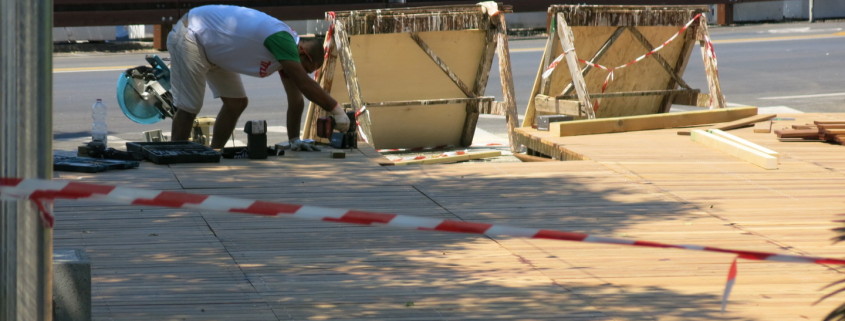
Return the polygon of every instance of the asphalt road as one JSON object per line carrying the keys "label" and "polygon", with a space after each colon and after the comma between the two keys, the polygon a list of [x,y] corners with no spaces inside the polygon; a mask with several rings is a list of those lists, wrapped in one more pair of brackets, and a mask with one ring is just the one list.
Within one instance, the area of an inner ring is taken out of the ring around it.
{"label": "asphalt road", "polygon": [[[710,31],[716,50],[722,90],[729,104],[759,106],[762,112],[845,112],[845,22],[824,22],[820,23],[785,23],[730,27],[713,27]],[[55,54],[53,61],[53,97],[54,149],[75,150],[76,146],[90,140],[91,106],[97,98],[102,98],[109,107],[108,122],[112,146],[119,147],[122,140],[143,141],[142,131],[160,129],[169,133],[170,121],[166,120],[150,125],[135,124],[121,113],[115,97],[116,82],[120,73],[128,67],[146,64],[143,52],[129,53],[97,53]],[[269,143],[285,141],[285,95],[277,76],[262,78],[243,77],[250,100],[250,105],[239,123],[252,119],[267,119],[270,130]],[[524,113],[540,60],[545,39],[514,39],[509,42],[515,93],[520,114]],[[501,116],[482,115],[474,143],[481,144],[506,141],[505,121]],[[707,89],[699,50],[695,50],[683,78],[694,88]],[[200,115],[214,116],[219,109],[220,102],[207,93],[206,105]],[[489,80],[488,95],[501,97],[498,73],[494,69]],[[168,57],[167,52],[156,52],[163,57]]]}

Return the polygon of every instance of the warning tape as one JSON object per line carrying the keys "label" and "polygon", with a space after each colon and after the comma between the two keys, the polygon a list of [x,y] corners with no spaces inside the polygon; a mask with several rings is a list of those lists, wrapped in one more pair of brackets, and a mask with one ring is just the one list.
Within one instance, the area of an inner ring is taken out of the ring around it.
{"label": "warning tape", "polygon": [[737,274],[736,259],[740,258],[749,260],[838,265],[845,265],[845,260],[841,259],[783,254],[755,251],[737,250],[689,244],[680,245],[638,240],[596,236],[583,233],[555,230],[526,228],[484,223],[352,210],[252,200],[169,191],[158,191],[58,180],[7,178],[0,177],[0,198],[26,199],[35,202],[46,226],[52,227],[54,221],[46,203],[58,199],[98,199],[120,204],[195,209],[223,212],[269,216],[289,215],[296,218],[365,225],[384,225],[390,227],[434,231],[476,234],[500,237],[515,237],[658,248],[667,248],[724,253],[736,255],[729,271],[722,301],[723,311]]}
{"label": "warning tape", "polygon": [[[608,67],[594,62],[578,58],[579,62],[593,67],[607,71],[608,73],[601,87],[601,93],[605,93],[610,81],[615,79],[614,71],[625,68],[645,59],[661,50],[689,28],[694,22],[700,18],[705,17],[703,13],[698,13],[677,32],[661,44],[650,51],[640,56],[625,64],[615,67]],[[553,60],[542,75],[542,78],[547,79],[569,51],[565,51]],[[705,35],[706,50],[707,54],[713,58],[715,69],[715,50],[709,37]],[[599,99],[594,102],[593,110],[597,111],[599,107]]]}
{"label": "warning tape", "polygon": [[397,153],[412,152],[433,151],[442,150],[455,147],[452,145],[437,145],[439,146],[425,147],[402,148],[380,149],[375,150],[380,153]]}
{"label": "warning tape", "polygon": [[534,229],[484,223],[422,217],[281,203],[169,191],[159,191],[59,180],[24,179],[18,178],[0,178],[0,196],[27,199],[38,202],[49,201],[56,199],[98,199],[124,204],[197,209],[269,216],[289,215],[293,217],[347,223],[371,225],[380,224],[392,227],[437,231],[557,240],[661,248],[670,248],[735,254],[744,259],[752,260],[805,263],[845,265],[845,259],[826,258],[729,249],[696,245],[679,245],[637,240],[596,236],[577,232],[542,229]]}
{"label": "warning tape", "polygon": [[390,160],[394,162],[417,160],[431,159],[438,158],[463,155],[467,154],[466,150],[462,151],[447,152],[436,155],[430,156],[420,155],[412,157],[403,157],[391,158]]}

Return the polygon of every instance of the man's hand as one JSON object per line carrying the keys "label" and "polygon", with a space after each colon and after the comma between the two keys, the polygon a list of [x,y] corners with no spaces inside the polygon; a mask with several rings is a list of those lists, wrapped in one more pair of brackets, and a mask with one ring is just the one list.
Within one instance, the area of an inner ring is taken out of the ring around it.
{"label": "man's hand", "polygon": [[331,111],[332,115],[331,115],[335,122],[334,128],[342,133],[346,133],[349,129],[350,125],[350,120],[347,115],[344,109],[338,104]]}
{"label": "man's hand", "polygon": [[314,141],[308,140],[310,141],[304,141],[297,137],[297,138],[290,139],[290,147],[292,151],[320,151],[320,149],[315,146]]}

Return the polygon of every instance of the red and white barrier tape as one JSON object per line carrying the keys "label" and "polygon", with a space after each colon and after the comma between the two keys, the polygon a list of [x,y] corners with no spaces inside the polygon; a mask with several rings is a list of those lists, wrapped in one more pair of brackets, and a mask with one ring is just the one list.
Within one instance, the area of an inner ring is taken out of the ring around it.
{"label": "red and white barrier tape", "polygon": [[[645,59],[661,50],[689,28],[697,19],[705,17],[703,13],[698,13],[677,32],[659,46],[627,63],[616,67],[608,67],[591,61],[587,61],[583,59],[578,59],[579,62],[597,68],[607,71],[608,74],[601,88],[601,93],[605,93],[610,81],[615,79],[614,71],[625,68]],[[549,77],[568,52],[563,52],[551,62],[542,75],[543,80]],[[715,69],[715,50],[708,36],[705,36],[707,52],[713,59]],[[593,105],[593,110],[598,110],[600,101],[596,100]]]}
{"label": "red and white barrier tape", "polygon": [[377,152],[381,153],[410,152],[433,151],[441,150],[455,147],[452,145],[438,145],[440,146],[426,147],[403,148],[383,149],[377,149]]}
{"label": "red and white barrier tape", "polygon": [[[413,152],[434,151],[452,148],[456,147],[453,145],[438,145],[440,146],[428,147],[400,148],[384,149],[377,149],[376,151],[380,153],[402,153]],[[503,143],[487,143],[485,144],[474,144],[469,147],[493,147],[502,146],[506,147]]]}
{"label": "red and white barrier tape", "polygon": [[[583,233],[554,230],[526,228],[477,222],[473,222],[331,208],[261,201],[169,191],[157,191],[69,181],[13,178],[0,178],[0,197],[6,198],[29,199],[37,204],[46,225],[52,227],[53,220],[44,203],[59,199],[98,199],[120,204],[208,210],[212,211],[271,216],[289,215],[296,218],[365,225],[385,225],[390,227],[434,231],[476,234],[501,237],[514,237],[659,248],[668,248],[733,254],[740,258],[749,260],[840,265],[845,265],[845,259],[793,255],[754,251],[738,250],[687,244],[682,245],[627,239],[596,236]],[[723,307],[736,277],[736,268],[735,259],[729,273],[723,299]]]}
{"label": "red and white barrier tape", "polygon": [[[324,55],[323,60],[325,67],[325,62],[329,61],[330,52],[333,45],[334,27],[335,29],[334,22],[336,18],[336,12],[330,11],[325,13],[326,19],[329,23],[329,25],[324,41],[323,47],[324,51]],[[319,80],[320,73],[323,68],[319,68],[316,73],[315,71],[314,78]]]}
{"label": "red and white barrier tape", "polygon": [[412,157],[400,157],[389,159],[394,162],[398,162],[416,160],[432,159],[448,157],[455,156],[465,155],[469,152],[466,150],[461,151],[455,151],[442,153],[438,155],[430,156],[420,155]]}
{"label": "red and white barrier tape", "polygon": [[737,275],[737,258],[735,257],[730,266],[722,298],[721,307],[723,313],[726,309],[727,303],[727,299],[729,296],[735,283]]}
{"label": "red and white barrier tape", "polygon": [[471,222],[342,209],[261,201],[169,191],[158,191],[70,181],[11,178],[0,178],[0,195],[13,198],[46,201],[57,199],[98,199],[123,204],[197,209],[269,216],[289,215],[293,217],[337,222],[372,225],[381,224],[393,227],[438,231],[530,238],[661,248],[670,248],[735,254],[744,259],[785,262],[845,265],[845,259],[825,258],[740,250],[735,250],[696,245],[679,245],[637,240],[596,236],[582,233],[554,230],[525,228],[477,222]]}

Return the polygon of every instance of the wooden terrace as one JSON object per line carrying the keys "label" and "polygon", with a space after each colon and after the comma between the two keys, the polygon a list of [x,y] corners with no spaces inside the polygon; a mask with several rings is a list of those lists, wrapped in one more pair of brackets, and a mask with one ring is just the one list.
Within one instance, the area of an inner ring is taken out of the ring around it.
{"label": "wooden terrace", "polygon": [[[813,304],[830,290],[821,288],[844,277],[839,266],[739,260],[739,274],[725,312],[721,311],[720,300],[733,255],[719,253],[420,231],[183,209],[117,205],[95,200],[56,201],[55,249],[83,249],[92,262],[93,320],[704,320],[820,320],[843,300],[842,296]],[[156,165],[145,161],[139,168],[98,173],[55,172],[57,179],[312,205],[588,233],[592,235],[800,255],[842,257],[843,246],[831,243],[845,206],[845,147],[821,142],[781,142],[772,134],[754,133],[750,127],[729,132],[781,153],[779,169],[767,170],[695,142],[671,129],[551,138],[545,138],[581,156],[582,160],[539,162],[475,162],[437,165],[379,166],[382,156],[366,146],[348,151],[345,159],[331,159],[328,148],[316,153],[294,152],[265,160],[225,159],[218,163]],[[777,115],[774,128],[842,117],[834,114]]]}

